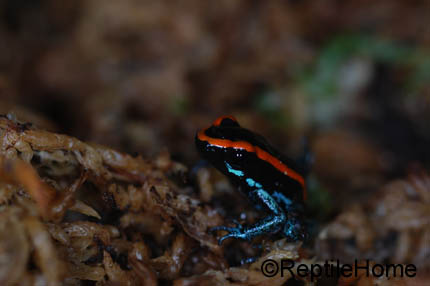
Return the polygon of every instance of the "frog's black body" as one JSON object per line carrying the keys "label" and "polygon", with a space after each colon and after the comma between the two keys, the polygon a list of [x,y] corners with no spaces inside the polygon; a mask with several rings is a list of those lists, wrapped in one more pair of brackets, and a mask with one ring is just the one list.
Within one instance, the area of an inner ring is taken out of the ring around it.
{"label": "frog's black body", "polygon": [[282,232],[285,237],[292,241],[303,240],[305,236],[305,231],[301,220],[304,207],[305,185],[301,170],[294,161],[283,156],[277,151],[261,136],[241,127],[233,117],[226,116],[218,119],[208,128],[200,131],[196,136],[196,147],[201,152],[202,156],[228,177],[234,185],[238,187],[254,204],[257,208],[265,210],[269,215],[252,226],[244,227],[240,225],[236,227],[217,227],[218,230],[225,230],[230,232],[219,240],[220,244],[225,239],[231,237],[246,239],[251,239],[262,234]]}

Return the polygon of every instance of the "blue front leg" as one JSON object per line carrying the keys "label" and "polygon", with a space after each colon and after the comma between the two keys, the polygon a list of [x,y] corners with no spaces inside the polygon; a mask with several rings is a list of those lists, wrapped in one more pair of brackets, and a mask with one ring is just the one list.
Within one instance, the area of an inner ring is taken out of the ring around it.
{"label": "blue front leg", "polygon": [[221,245],[224,240],[231,237],[233,238],[237,238],[246,240],[250,240],[257,236],[264,234],[271,233],[275,233],[281,230],[285,225],[287,218],[284,212],[273,198],[272,196],[262,189],[257,189],[250,193],[251,198],[258,203],[263,205],[267,207],[272,214],[269,215],[258,222],[248,227],[243,226],[235,221],[236,227],[219,226],[219,227],[212,228],[212,231],[223,230],[229,232],[228,234],[224,236],[219,239],[219,245]]}

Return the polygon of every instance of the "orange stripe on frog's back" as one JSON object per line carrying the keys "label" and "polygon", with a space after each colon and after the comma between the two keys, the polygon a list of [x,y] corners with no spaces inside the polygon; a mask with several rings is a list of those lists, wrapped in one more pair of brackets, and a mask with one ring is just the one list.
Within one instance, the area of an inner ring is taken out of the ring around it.
{"label": "orange stripe on frog's back", "polygon": [[[300,183],[303,188],[303,195],[305,201],[307,196],[306,190],[305,181],[303,177],[298,173],[284,164],[284,163],[266,151],[245,141],[233,141],[226,139],[214,138],[210,137],[205,133],[208,128],[198,131],[198,139],[202,141],[206,141],[213,146],[224,148],[232,148],[245,150],[249,152],[255,153],[258,158],[268,163],[281,172],[285,175],[296,181]],[[214,123],[214,127],[216,122],[219,120],[218,126],[224,117],[220,117]]]}

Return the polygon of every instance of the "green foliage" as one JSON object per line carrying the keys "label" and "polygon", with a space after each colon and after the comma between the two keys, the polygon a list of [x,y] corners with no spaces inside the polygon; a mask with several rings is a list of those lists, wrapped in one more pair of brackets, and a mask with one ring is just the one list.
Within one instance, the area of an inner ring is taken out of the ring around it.
{"label": "green foliage", "polygon": [[355,58],[365,58],[375,62],[383,63],[394,67],[402,67],[410,70],[410,74],[405,78],[404,85],[408,93],[413,93],[429,82],[430,78],[430,53],[418,49],[413,47],[403,45],[389,40],[367,35],[346,35],[342,36],[337,36],[324,47],[313,65],[304,69],[298,76],[297,80],[304,89],[306,93],[315,99],[329,99],[338,96],[338,83],[337,79],[343,65],[349,60]]}
{"label": "green foliage", "polygon": [[307,181],[307,186],[308,198],[306,203],[308,212],[318,219],[319,222],[323,222],[328,220],[332,214],[333,210],[334,210],[333,199],[332,195],[320,184],[315,176],[310,175]]}
{"label": "green foliage", "polygon": [[265,90],[258,95],[254,101],[254,108],[260,113],[264,115],[264,117],[268,119],[273,127],[283,129],[281,128],[286,128],[291,124],[291,119],[282,109],[282,100],[280,95],[273,90]]}
{"label": "green foliage", "polygon": [[184,115],[188,113],[190,109],[190,103],[187,97],[183,96],[185,97],[175,97],[175,98],[171,100],[169,107],[170,111],[174,114],[180,116]]}

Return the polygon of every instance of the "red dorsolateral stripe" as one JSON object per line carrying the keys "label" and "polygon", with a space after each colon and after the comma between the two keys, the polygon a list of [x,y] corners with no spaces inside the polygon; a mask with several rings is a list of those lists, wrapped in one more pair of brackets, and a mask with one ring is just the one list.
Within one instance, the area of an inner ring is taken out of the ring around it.
{"label": "red dorsolateral stripe", "polygon": [[[233,141],[226,139],[212,138],[206,135],[205,131],[209,128],[207,128],[198,132],[198,140],[205,141],[214,146],[225,148],[231,148],[240,149],[255,153],[257,157],[265,161],[287,176],[295,180],[300,183],[303,188],[303,196],[306,201],[306,190],[304,178],[294,170],[288,167],[277,158],[273,156],[266,151],[245,141]],[[223,120],[221,118],[220,122]]]}

